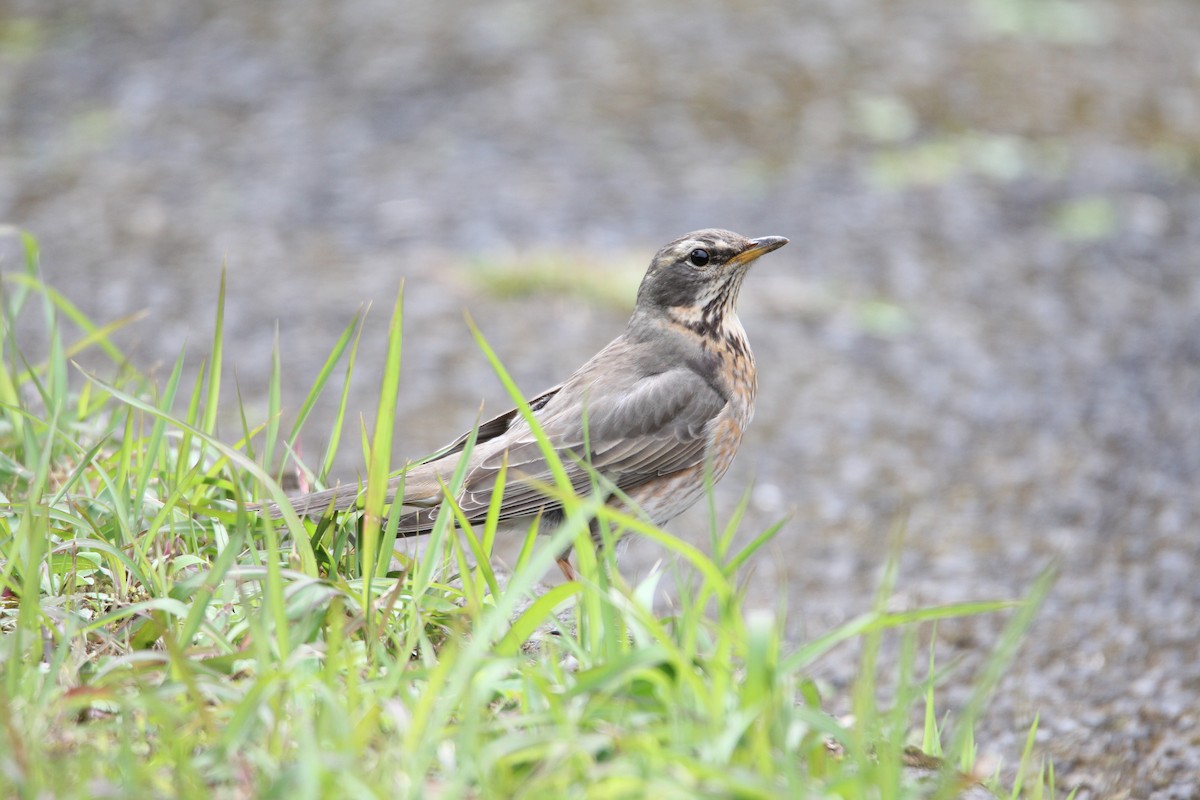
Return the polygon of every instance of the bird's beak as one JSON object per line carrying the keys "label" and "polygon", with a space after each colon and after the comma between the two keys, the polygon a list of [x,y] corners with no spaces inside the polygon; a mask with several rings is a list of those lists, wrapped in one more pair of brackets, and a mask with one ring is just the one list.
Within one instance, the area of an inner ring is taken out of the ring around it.
{"label": "bird's beak", "polygon": [[729,261],[730,265],[737,266],[745,265],[765,254],[780,248],[789,242],[788,238],[777,236],[768,236],[751,240],[748,247]]}

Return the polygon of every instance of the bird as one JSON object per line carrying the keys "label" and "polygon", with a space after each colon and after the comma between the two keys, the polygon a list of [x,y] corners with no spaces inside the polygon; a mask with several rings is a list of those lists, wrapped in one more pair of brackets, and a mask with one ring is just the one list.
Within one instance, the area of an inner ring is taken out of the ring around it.
{"label": "bird", "polygon": [[[634,310],[623,332],[561,383],[528,399],[527,403],[578,492],[585,495],[594,487],[593,471],[618,490],[604,501],[626,511],[630,499],[653,524],[662,526],[695,503],[705,493],[708,469],[714,483],[727,472],[753,416],[757,387],[756,364],[735,307],[746,273],[756,259],[789,243],[779,235],[751,239],[721,228],[687,233],[664,246],[653,257],[638,290]],[[449,484],[474,432],[475,436],[455,503],[470,524],[484,522],[502,465],[508,465],[498,519],[529,524],[536,516],[539,532],[552,532],[563,519],[562,506],[544,490],[555,481],[529,424],[515,407],[478,425],[423,462],[412,463],[389,486],[387,501],[400,517],[397,528],[399,536],[415,536],[431,532]],[[289,498],[296,512],[311,516],[358,507],[358,486],[344,485]],[[558,566],[568,581],[576,577],[567,551],[558,556]],[[282,514],[277,506],[267,505],[272,517]],[[592,537],[600,542],[593,522]]]}

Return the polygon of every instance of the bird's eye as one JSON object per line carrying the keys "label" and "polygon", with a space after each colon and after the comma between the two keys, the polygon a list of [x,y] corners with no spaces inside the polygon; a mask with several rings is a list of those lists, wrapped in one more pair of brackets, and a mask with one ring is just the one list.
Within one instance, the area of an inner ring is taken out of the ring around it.
{"label": "bird's eye", "polygon": [[689,262],[696,267],[703,267],[707,265],[711,259],[708,251],[700,248],[692,250],[689,256]]}

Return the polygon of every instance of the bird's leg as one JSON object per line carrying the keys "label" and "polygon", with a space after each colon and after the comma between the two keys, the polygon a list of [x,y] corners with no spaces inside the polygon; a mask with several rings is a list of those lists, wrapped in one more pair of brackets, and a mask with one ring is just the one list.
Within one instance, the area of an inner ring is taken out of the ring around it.
{"label": "bird's leg", "polygon": [[556,561],[562,573],[568,582],[577,580],[577,575],[569,560],[570,553],[566,552]]}
{"label": "bird's leg", "polygon": [[[572,581],[577,580],[578,574],[568,559],[573,549],[569,548],[557,558],[557,563],[567,581]],[[599,528],[599,522],[595,517],[589,521],[590,534],[593,544],[598,550],[601,545],[602,540]]]}

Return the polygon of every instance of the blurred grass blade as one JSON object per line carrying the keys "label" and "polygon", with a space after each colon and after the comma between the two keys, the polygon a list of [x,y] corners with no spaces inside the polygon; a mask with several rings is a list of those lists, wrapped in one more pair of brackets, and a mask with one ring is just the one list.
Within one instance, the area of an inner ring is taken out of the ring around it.
{"label": "blurred grass blade", "polygon": [[[77,307],[58,291],[48,286],[36,277],[36,255],[32,259],[35,265],[32,272],[5,276],[5,281],[32,290],[44,298],[48,317],[47,328],[58,329],[52,311],[57,310],[84,332],[84,336],[63,353],[68,358],[94,345],[98,347],[118,366],[128,363],[127,358],[111,340],[110,334],[145,317],[147,312],[141,311],[130,314],[102,326],[96,325]],[[14,318],[19,309],[14,308],[7,312]],[[44,372],[47,366],[43,366],[39,371]]]}
{"label": "blurred grass blade", "polygon": [[336,365],[349,347],[349,356],[339,405],[329,437],[328,451],[317,476],[318,480],[323,480],[332,466],[332,459],[340,439],[353,367],[363,324],[363,315],[359,311],[343,331],[321,367],[313,384],[300,406],[294,425],[286,438],[286,443],[289,453],[296,446],[305,424],[308,420],[318,399],[328,384]]}
{"label": "blurred grass blade", "polygon": [[[1057,578],[1057,569],[1052,566],[1045,569],[1039,574],[1024,601],[1017,608],[1000,636],[975,685],[954,727],[947,753],[946,764],[956,764],[971,738],[976,723],[983,709],[985,703],[1001,680],[1016,654],[1018,648],[1038,612],[1045,602]],[[947,800],[954,795],[953,773],[944,771],[935,798],[939,800]]]}
{"label": "blurred grass blade", "polygon": [[265,486],[272,500],[279,504],[281,514],[293,536],[293,540],[301,559],[301,568],[305,574],[316,575],[315,559],[303,526],[283,491],[265,470],[242,453],[206,434],[198,428],[168,414],[121,389],[94,376],[88,375],[89,379],[112,394],[115,398],[156,418],[160,418],[188,434],[201,440],[224,456],[232,464],[251,474]]}
{"label": "blurred grass blade", "polygon": [[514,621],[508,631],[495,647],[496,654],[503,656],[516,655],[522,646],[545,621],[551,617],[555,609],[582,591],[582,586],[577,582],[570,582],[554,587],[539,597]]}
{"label": "blurred grass blade", "polygon": [[203,420],[199,426],[202,432],[210,437],[215,434],[219,402],[223,364],[224,318],[227,270],[223,263],[221,272],[212,345],[209,362],[207,394],[205,399]]}
{"label": "blurred grass blade", "polygon": [[522,417],[529,425],[553,478],[559,493],[557,497],[567,512],[575,493],[555,446],[548,438],[525,397],[471,317],[467,315],[467,323],[478,345]]}
{"label": "blurred grass blade", "polygon": [[382,373],[374,432],[371,443],[362,533],[363,605],[369,607],[371,592],[371,578],[376,575],[385,575],[392,553],[380,553],[380,536],[383,511],[390,481],[390,461],[394,432],[401,360],[404,285],[401,281],[396,297],[389,325],[386,355]]}

